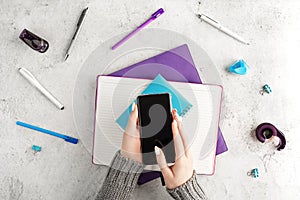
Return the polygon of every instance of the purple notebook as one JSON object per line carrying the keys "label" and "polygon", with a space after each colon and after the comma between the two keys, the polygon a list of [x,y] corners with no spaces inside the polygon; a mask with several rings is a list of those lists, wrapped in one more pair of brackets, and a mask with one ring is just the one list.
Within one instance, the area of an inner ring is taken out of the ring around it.
{"label": "purple notebook", "polygon": [[[183,82],[196,83],[202,83],[197,71],[190,52],[187,45],[185,44],[150,58],[117,71],[107,75],[112,76],[133,78],[154,79],[160,73],[166,80],[171,81]],[[149,172],[141,174],[138,183],[139,185],[143,184],[161,176],[161,172]],[[220,154],[227,151],[228,149],[222,134],[222,133],[219,127],[218,134],[218,139],[217,144],[216,155]]]}

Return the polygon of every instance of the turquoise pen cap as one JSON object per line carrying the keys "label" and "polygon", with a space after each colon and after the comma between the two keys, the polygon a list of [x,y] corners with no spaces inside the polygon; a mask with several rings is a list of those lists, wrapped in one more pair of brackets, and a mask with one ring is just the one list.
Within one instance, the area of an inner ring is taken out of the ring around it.
{"label": "turquoise pen cap", "polygon": [[238,61],[234,63],[234,64],[230,66],[228,70],[229,72],[241,75],[243,75],[247,74],[247,73],[249,69],[248,65],[247,64],[244,60],[238,60]]}
{"label": "turquoise pen cap", "polygon": [[68,136],[64,138],[65,141],[70,143],[77,144],[78,143],[78,139],[77,138],[73,138],[73,137]]}

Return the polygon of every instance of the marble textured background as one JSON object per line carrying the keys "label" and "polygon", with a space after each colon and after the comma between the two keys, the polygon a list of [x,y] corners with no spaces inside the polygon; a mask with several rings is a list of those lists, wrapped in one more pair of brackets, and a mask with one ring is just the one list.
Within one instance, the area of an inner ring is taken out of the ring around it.
{"label": "marble textured background", "polygon": [[[246,1],[238,0],[189,0],[111,1],[55,0],[51,1],[41,0],[14,0],[10,1],[0,0],[0,128],[0,199],[75,199],[93,199],[102,183],[107,171],[106,167],[92,165],[90,153],[81,144],[71,145],[55,138],[33,132],[16,126],[15,120],[27,121],[36,124],[46,124],[50,128],[77,136],[72,111],[72,102],[74,85],[78,71],[87,57],[100,44],[115,35],[133,29],[159,7],[163,7],[167,14],[149,26],[168,29],[185,35],[199,44],[208,54],[216,65],[222,80],[225,91],[223,106],[224,121],[221,126],[230,151],[217,157],[216,172],[214,176],[199,176],[199,180],[210,199],[300,199],[300,151],[297,144],[300,138],[299,73],[298,59],[300,50],[300,24],[299,20],[300,2],[296,0],[279,0],[275,1],[261,0]],[[270,145],[258,143],[253,136],[253,131],[259,123],[267,121],[273,123],[287,135],[287,147],[281,152],[275,151]],[[52,93],[65,104],[66,109],[60,112],[27,83],[17,72],[18,67],[25,67],[34,73]],[[17,38],[24,27],[49,40],[50,47],[46,54],[40,54],[30,49]],[[195,17],[196,13],[203,13],[213,17],[251,42],[251,46],[246,46],[223,34]],[[161,186],[159,179],[135,189],[133,199],[171,199]],[[63,62],[64,53],[72,36],[79,13],[87,5],[91,9],[68,62]],[[249,74],[245,76],[236,76],[226,72],[226,68],[239,57],[245,59],[251,67]],[[273,94],[261,96],[258,91],[267,82],[273,90]],[[260,177],[256,179],[246,176],[248,170],[259,167]],[[38,144],[43,147],[42,152],[34,155],[30,148],[32,144]]]}

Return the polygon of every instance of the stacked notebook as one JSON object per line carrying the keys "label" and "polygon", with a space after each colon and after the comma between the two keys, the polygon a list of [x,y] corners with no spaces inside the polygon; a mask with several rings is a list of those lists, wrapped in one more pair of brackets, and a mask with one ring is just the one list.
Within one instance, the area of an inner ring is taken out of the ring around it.
{"label": "stacked notebook", "polygon": [[[149,79],[153,80],[159,73],[168,81],[184,82],[193,83],[197,83],[202,84],[202,82],[199,75],[188,47],[185,43],[182,45],[167,51],[150,58],[127,67],[107,75],[111,76],[133,78],[138,78]],[[220,128],[218,130],[218,137],[216,155],[226,152],[228,149]]]}
{"label": "stacked notebook", "polygon": [[[139,78],[148,79],[148,85],[155,77],[164,79],[171,81],[193,83],[202,83],[195,66],[187,45],[181,45],[181,46],[125,68],[108,75],[111,76],[118,77]],[[98,94],[103,93],[102,87],[108,84],[106,78],[105,79],[104,83],[101,75],[97,80],[97,86],[98,86],[96,98],[95,127],[93,157],[93,162],[97,164],[104,164],[109,165],[113,153],[119,149],[119,145],[121,141],[119,137],[115,138],[108,137],[106,131],[111,131],[99,126],[99,116],[103,116],[103,112],[99,112],[99,108],[103,106],[104,101],[113,102]],[[198,169],[197,172],[203,174],[212,174],[214,170],[214,157],[216,156],[211,153],[219,154],[228,150],[220,129],[217,128],[218,138],[202,136],[202,141],[206,141],[205,143],[195,143],[201,146],[202,145],[202,149],[198,151],[200,159],[205,162],[203,165],[205,169]],[[130,111],[129,105],[134,99],[134,95],[129,93],[127,94],[131,97],[126,96],[124,97],[128,101],[123,103],[123,109],[120,104],[113,110],[107,111],[107,115],[111,114],[112,117],[110,123],[117,125],[115,131],[123,133],[123,129],[125,128]],[[160,173],[156,171],[152,171],[141,174],[138,184],[142,184],[160,176]],[[187,116],[190,116],[188,110],[192,107],[191,112],[196,109],[200,112],[204,112],[199,108],[197,102],[195,107],[189,100],[189,98],[184,98],[188,104],[187,109],[182,114],[187,113]],[[206,87],[217,87],[217,88],[214,94],[210,92],[206,93],[202,91],[201,95],[214,96],[214,99],[220,100],[218,91],[220,90],[220,86],[203,86]],[[139,92],[135,92],[136,96],[143,93],[147,86],[143,84],[143,89],[139,88]],[[110,87],[115,87],[119,91],[123,81],[119,80],[120,81],[117,86],[110,85]],[[211,101],[216,111],[219,104]],[[109,142],[113,142],[114,149],[108,146]],[[102,138],[104,134],[104,139],[107,143],[103,144],[103,141],[98,142]],[[207,158],[211,162],[206,162],[202,158]],[[104,153],[108,151],[113,152],[110,154]],[[123,98],[118,97],[119,101]],[[107,122],[106,117],[103,121]],[[218,120],[214,119],[216,124]],[[195,152],[195,156],[197,157],[197,152]],[[217,111],[216,117],[219,116]],[[201,97],[197,97],[194,101]],[[212,92],[213,89],[208,89]],[[186,122],[186,117],[183,118]],[[104,92],[105,95],[108,92]],[[128,98],[131,98],[129,102]],[[182,106],[183,110],[185,106]],[[214,129],[211,135],[213,135]],[[148,170],[154,170],[153,168]],[[205,163],[209,166],[208,168]],[[160,74],[163,76],[158,76]]]}

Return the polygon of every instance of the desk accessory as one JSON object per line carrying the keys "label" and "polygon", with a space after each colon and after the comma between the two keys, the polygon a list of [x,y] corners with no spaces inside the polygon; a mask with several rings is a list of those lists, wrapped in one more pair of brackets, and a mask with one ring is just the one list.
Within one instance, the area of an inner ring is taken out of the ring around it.
{"label": "desk accessory", "polygon": [[131,32],[126,36],[118,42],[112,47],[112,50],[115,50],[116,49],[128,40],[133,36],[136,34],[145,27],[160,16],[160,15],[164,13],[164,12],[163,8],[161,8],[159,9],[151,15],[151,17],[139,26],[133,31]]}
{"label": "desk accessory", "polygon": [[60,138],[64,139],[67,142],[71,143],[76,144],[78,143],[78,139],[76,138],[75,138],[62,134],[49,130],[32,125],[22,122],[18,121],[17,120],[16,124],[23,127],[31,129],[37,131],[54,136]]}
{"label": "desk accessory", "polygon": [[229,67],[228,71],[232,73],[239,74],[239,75],[243,75],[247,74],[247,73],[249,69],[249,68],[245,61],[243,60],[239,60],[237,61]]}
{"label": "desk accessory", "polygon": [[61,110],[65,109],[64,108],[64,106],[44,87],[41,84],[34,76],[34,75],[27,70],[28,69],[23,68],[19,68],[18,70],[21,75],[26,79],[34,86],[47,98],[57,107]]}
{"label": "desk accessory", "polygon": [[66,61],[69,56],[70,53],[73,47],[73,44],[77,37],[80,31],[85,18],[86,14],[88,10],[88,7],[84,9],[81,14],[77,23],[75,32],[68,47],[67,52],[66,52],[64,60]]}
{"label": "desk accessory", "polygon": [[274,124],[268,123],[261,123],[256,129],[256,136],[259,141],[263,143],[267,141],[268,140],[272,139],[274,137],[278,137],[279,139],[279,143],[277,147],[278,152],[279,151],[285,148],[286,142],[286,140],[284,134],[273,125]]}
{"label": "desk accessory", "polygon": [[259,176],[258,168],[255,168],[251,170],[246,174],[249,176],[253,177],[254,178],[258,178]]}
{"label": "desk accessory", "polygon": [[32,145],[31,149],[36,153],[36,152],[40,152],[42,148],[42,147],[36,145]]}
{"label": "desk accessory", "polygon": [[223,26],[215,20],[203,14],[199,14],[196,16],[202,20],[214,27],[228,35],[233,38],[247,45],[251,44],[240,36],[235,33],[227,28]]}
{"label": "desk accessory", "polygon": [[22,41],[26,43],[29,47],[38,52],[43,53],[47,51],[49,47],[49,43],[45,40],[38,36],[26,29],[25,29],[20,33],[19,37]]}
{"label": "desk accessory", "polygon": [[272,91],[269,85],[267,84],[265,84],[262,88],[262,90],[260,90],[260,93],[262,96],[265,92],[266,93],[270,94]]}

